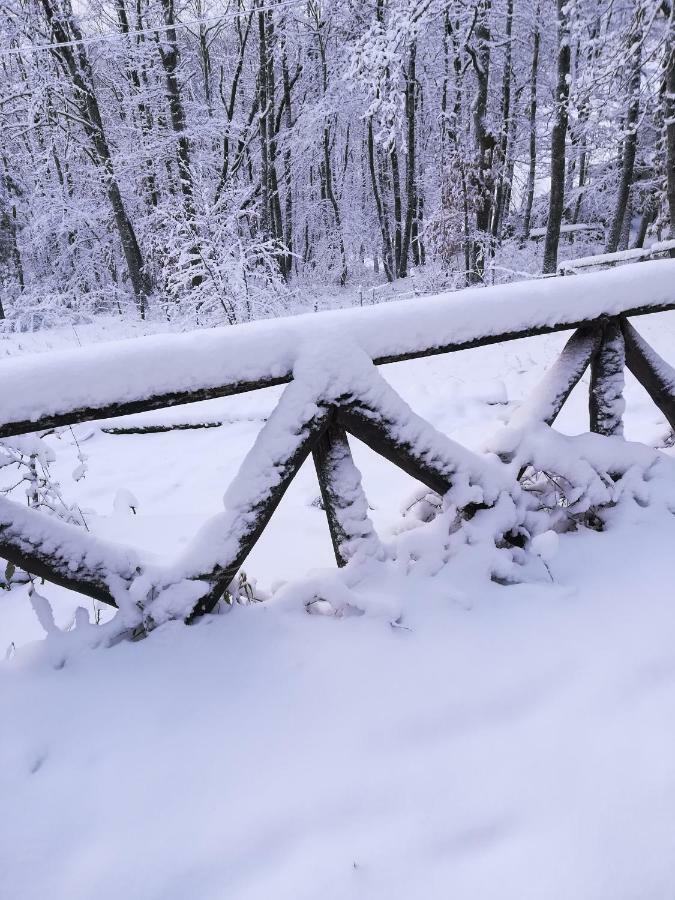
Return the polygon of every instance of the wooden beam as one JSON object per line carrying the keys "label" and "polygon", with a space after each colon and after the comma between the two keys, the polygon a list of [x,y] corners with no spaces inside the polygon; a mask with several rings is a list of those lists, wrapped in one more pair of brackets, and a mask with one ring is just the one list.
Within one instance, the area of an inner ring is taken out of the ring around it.
{"label": "wooden beam", "polygon": [[173,431],[208,429],[222,427],[227,422],[221,421],[212,421],[210,422],[205,422],[165,424],[160,424],[143,426],[139,425],[135,426],[114,426],[101,428],[101,432],[110,435],[141,435],[161,433],[165,433]]}
{"label": "wooden beam", "polygon": [[[29,420],[7,421],[0,423],[0,439],[59,427],[103,419],[112,418],[239,394],[288,383],[293,379],[289,372],[277,377],[230,383],[207,388],[155,394],[141,399],[73,409],[66,412],[43,416],[34,421]],[[567,321],[552,325],[502,332],[465,341],[458,341],[416,351],[376,357],[373,364],[381,365],[427,357],[536,336],[575,329],[594,324],[602,325],[606,318],[589,321]],[[628,316],[652,313],[661,309],[675,309],[675,303],[655,309],[650,307],[628,310]]]}
{"label": "wooden beam", "polygon": [[346,432],[343,427],[333,422],[320,437],[312,451],[321,493],[337,565],[341,567],[345,565],[363,542],[376,540],[372,524],[367,513],[368,505],[361,486],[361,476],[353,461]]}
{"label": "wooden beam", "polygon": [[[335,413],[330,407],[319,406],[319,411],[312,420],[302,427],[295,449],[289,456],[276,461],[272,475],[261,491],[260,484],[251,484],[252,497],[249,505],[244,504],[229,524],[228,539],[233,540],[236,548],[229,558],[224,559],[207,571],[186,575],[192,580],[203,581],[212,584],[209,592],[199,600],[187,621],[192,620],[198,616],[210,612],[225,592],[255,545],[281,500],[291,482],[328,426]],[[189,571],[191,553],[188,547],[181,567]],[[274,427],[274,416],[265,427]],[[198,555],[201,549],[198,545],[195,550]]]}
{"label": "wooden beam", "polygon": [[601,329],[591,326],[586,326],[577,330],[568,341],[560,355],[533,393],[514,414],[510,424],[516,427],[524,427],[533,422],[543,422],[548,425],[552,425],[570,394],[583,375],[600,345],[602,333]]}
{"label": "wooden beam", "polygon": [[348,431],[366,444],[379,455],[385,458],[436,493],[443,495],[452,487],[451,475],[454,468],[449,462],[443,461],[436,465],[433,461],[433,452],[425,453],[397,436],[394,423],[388,421],[375,410],[368,409],[355,402],[337,410],[338,421]]}
{"label": "wooden beam", "polygon": [[622,326],[625,344],[626,365],[645,389],[666,418],[671,427],[675,430],[675,369],[662,359],[634,328],[629,322],[623,321]]}
{"label": "wooden beam", "polygon": [[[106,418],[122,416],[243,393],[289,382],[292,378],[295,346],[302,337],[323,340],[330,336],[334,324],[336,340],[355,340],[371,357],[376,365],[405,361],[556,332],[603,324],[610,315],[634,316],[675,309],[675,296],[652,303],[629,305],[630,299],[610,297],[607,304],[594,304],[595,315],[580,319],[578,310],[566,314],[563,299],[568,297],[568,288],[563,292],[556,283],[568,279],[549,279],[555,294],[551,299],[552,308],[536,314],[537,323],[530,327],[510,328],[498,327],[494,333],[479,333],[465,339],[448,339],[454,315],[461,325],[469,311],[469,298],[475,304],[477,317],[482,315],[488,329],[495,308],[512,309],[515,317],[519,309],[515,290],[519,285],[501,286],[515,289],[499,308],[494,299],[484,304],[482,299],[457,295],[458,302],[449,301],[447,320],[437,312],[442,297],[424,299],[443,333],[437,338],[429,334],[422,345],[407,336],[408,331],[414,336],[414,316],[407,330],[408,315],[401,317],[399,301],[392,303],[391,316],[401,336],[401,351],[394,353],[377,352],[382,343],[374,339],[371,353],[364,335],[370,325],[376,335],[383,321],[380,306],[346,311],[350,315],[343,319],[336,313],[320,313],[314,316],[290,318],[280,324],[280,338],[288,348],[288,357],[273,374],[264,364],[252,368],[261,376],[238,380],[234,376],[224,377],[221,383],[202,384],[186,363],[188,355],[185,345],[166,342],[166,353],[180,352],[182,363],[178,366],[173,390],[155,391],[144,397],[140,374],[138,387],[125,387],[126,399],[108,400],[48,412],[33,419],[0,417],[0,438]],[[0,376],[5,378],[5,390],[18,391],[28,383],[39,397],[42,384],[49,385],[50,369],[45,359],[36,359],[30,378],[22,371],[13,371],[11,361],[0,364]],[[87,382],[89,374],[96,371],[97,359],[85,349],[84,358],[48,361],[53,366],[68,365],[68,376],[72,383]],[[264,357],[267,347],[274,342],[265,330],[243,331],[261,323],[232,327],[233,339],[253,352],[261,339],[259,351]],[[142,361],[146,366],[144,338],[137,338],[138,347],[125,347],[119,364],[130,368]],[[212,351],[216,345],[225,356],[228,351],[228,339],[224,336],[204,345]],[[591,278],[595,283],[611,273],[584,276],[586,291],[591,291]],[[653,262],[644,266],[665,266],[670,262]],[[106,357],[108,368],[114,364],[110,351]],[[218,380],[210,369],[203,377]],[[530,284],[521,287],[525,295],[532,289]],[[191,383],[194,387],[182,389],[184,383]],[[479,293],[487,295],[491,288],[485,288]],[[598,308],[611,310],[598,314]],[[425,315],[423,306],[417,314]],[[574,282],[576,292],[582,288]],[[181,383],[183,369],[187,373]]]}
{"label": "wooden beam", "polygon": [[81,407],[68,412],[45,416],[36,421],[6,422],[0,425],[0,439],[69,425],[109,418],[114,418],[187,404],[239,394],[288,383],[293,379],[290,373],[280,377],[264,379],[258,381],[229,383],[215,387],[156,394],[137,400],[94,406]]}
{"label": "wooden beam", "polygon": [[78,527],[48,516],[42,512],[22,506],[6,498],[0,498],[0,556],[20,567],[32,575],[115,607],[117,605],[109,586],[110,578],[117,579],[122,584],[129,583],[140,570],[133,550],[96,538]]}
{"label": "wooden beam", "polygon": [[60,565],[60,561],[52,559],[49,555],[36,548],[31,551],[26,551],[10,539],[5,539],[0,525],[0,556],[33,576],[97,600],[113,607],[118,606],[106,585],[97,575],[82,568],[70,570],[67,565]]}
{"label": "wooden beam", "polygon": [[623,413],[625,409],[625,402],[623,397],[624,383],[625,353],[624,339],[619,320],[614,318],[604,326],[600,346],[591,363],[591,380],[589,400],[590,427],[592,432],[609,436],[623,436]]}

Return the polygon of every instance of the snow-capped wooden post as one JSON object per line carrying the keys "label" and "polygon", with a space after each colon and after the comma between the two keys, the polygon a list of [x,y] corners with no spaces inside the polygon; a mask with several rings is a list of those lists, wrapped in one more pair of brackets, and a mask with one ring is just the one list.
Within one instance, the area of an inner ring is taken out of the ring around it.
{"label": "snow-capped wooden post", "polygon": [[[181,567],[190,579],[210,584],[211,588],[199,601],[191,613],[190,619],[212,610],[227,589],[265,528],[291,482],[327,427],[332,414],[330,409],[320,404],[313,418],[299,425],[290,442],[286,444],[283,439],[288,437],[283,419],[278,423],[273,417],[267,422],[226,495],[230,497],[231,509],[227,510],[223,522],[216,517],[214,529],[207,537],[208,524],[186,550]],[[208,542],[213,539],[217,547],[206,568],[200,568],[203,564],[202,541]],[[275,448],[272,454],[268,453],[265,437],[270,441],[268,445]],[[218,546],[218,537],[224,538],[224,546]],[[279,407],[285,402],[283,394]]]}
{"label": "snow-capped wooden post", "polygon": [[583,375],[599,348],[602,335],[598,327],[586,326],[576,330],[566,344],[560,355],[531,395],[516,412],[511,421],[511,425],[518,427],[526,427],[531,424],[541,422],[552,425],[572,391]]}
{"label": "snow-capped wooden post", "polygon": [[615,318],[610,320],[603,326],[601,345],[591,361],[591,377],[589,401],[590,427],[592,432],[609,436],[623,436],[623,415],[625,408],[625,402],[623,397],[624,383],[625,353],[624,339],[619,320]]}
{"label": "snow-capped wooden post", "polygon": [[313,450],[313,456],[337,566],[342,567],[346,564],[363,541],[375,539],[373,528],[367,514],[367,502],[361,486],[361,476],[353,461],[346,432],[340,425],[333,423],[320,437]]}
{"label": "snow-capped wooden post", "polygon": [[626,363],[629,369],[642,385],[666,418],[671,427],[675,430],[675,370],[656,353],[644,340],[628,321],[623,321],[622,326],[625,342]]}

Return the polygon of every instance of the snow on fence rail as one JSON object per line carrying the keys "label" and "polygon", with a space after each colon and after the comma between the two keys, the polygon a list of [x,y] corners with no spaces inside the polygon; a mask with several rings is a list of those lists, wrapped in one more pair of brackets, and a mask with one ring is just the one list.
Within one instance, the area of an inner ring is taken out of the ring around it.
{"label": "snow on fence rail", "polygon": [[[560,232],[561,236],[572,236],[576,234],[594,234],[604,236],[605,231],[604,226],[600,223],[592,223],[588,224],[582,223],[560,225]],[[530,230],[529,237],[533,240],[542,240],[546,235],[547,231],[547,227],[538,227]]]}
{"label": "snow on fence rail", "polygon": [[[376,365],[562,330],[577,329],[532,398],[517,414],[517,427],[525,432],[550,426],[587,367],[591,365],[590,430],[606,437],[622,435],[623,368],[628,365],[675,429],[675,372],[643,341],[626,317],[675,308],[675,261],[660,261],[575,279],[555,279],[467,291],[361,309],[322,313],[186,335],[143,338],[0,363],[3,396],[0,405],[0,437],[89,420],[160,408],[290,382],[224,497],[225,509],[204,526],[174,564],[163,567],[144,561],[135,550],[97,539],[77,528],[0,497],[0,556],[41,577],[119,607],[128,626],[145,630],[170,617],[190,618],[211,610],[226,592],[304,460],[313,455],[337,563],[382,555],[346,437],[349,432],[443,498],[466,528],[488,530],[496,546],[518,548],[545,526],[519,482],[528,462],[512,451],[483,456],[461,447],[414,413],[381,376]],[[632,457],[613,449],[613,473],[630,469]],[[601,490],[614,482],[608,477],[597,480]]]}
{"label": "snow on fence rail", "polygon": [[643,262],[657,259],[662,256],[675,257],[675,240],[668,240],[653,244],[650,248],[638,248],[609,253],[599,254],[562,261],[558,267],[558,274],[564,275],[575,274],[586,269],[598,267],[609,267],[629,262]]}
{"label": "snow on fence rail", "polygon": [[366,307],[315,313],[179,335],[151,336],[3,361],[0,365],[3,393],[0,417],[0,438],[51,427],[145,411],[249,391],[290,381],[295,363],[305,351],[320,343],[356,345],[378,365],[579,327],[586,323],[621,314],[630,316],[675,308],[675,279],[672,261],[664,260],[612,272],[592,273],[579,280],[549,279],[467,290]]}

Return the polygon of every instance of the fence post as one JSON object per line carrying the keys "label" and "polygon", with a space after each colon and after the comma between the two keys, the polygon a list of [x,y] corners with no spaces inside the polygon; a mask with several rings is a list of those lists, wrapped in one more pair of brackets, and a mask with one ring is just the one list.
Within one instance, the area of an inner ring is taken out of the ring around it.
{"label": "fence post", "polygon": [[623,335],[618,319],[612,319],[604,325],[600,347],[591,362],[591,376],[589,402],[590,428],[592,432],[609,436],[623,436],[623,415],[625,408],[625,402],[623,396],[624,385],[625,347]]}
{"label": "fence post", "polygon": [[646,342],[626,319],[622,324],[626,350],[626,364],[633,374],[649,394],[657,406],[662,412],[673,430],[675,430],[675,370],[658,355]]}
{"label": "fence post", "polygon": [[368,505],[361,486],[360,474],[353,462],[346,432],[337,422],[333,422],[316,443],[312,452],[337,565],[342,568],[349,561],[360,541],[377,539],[367,513]]}

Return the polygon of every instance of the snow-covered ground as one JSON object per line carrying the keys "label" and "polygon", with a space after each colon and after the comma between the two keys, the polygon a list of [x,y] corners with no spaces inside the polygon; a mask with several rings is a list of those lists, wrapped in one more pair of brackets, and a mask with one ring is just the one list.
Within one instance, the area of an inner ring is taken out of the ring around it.
{"label": "snow-covered ground", "polygon": [[[602,534],[588,529],[565,535],[535,581],[503,587],[462,566],[384,566],[348,588],[365,599],[366,616],[309,616],[304,607],[309,585],[339,585],[315,476],[309,463],[293,484],[245,567],[271,598],[204,619],[194,626],[167,624],[140,643],[79,650],[56,634],[45,640],[22,586],[0,594],[0,653],[11,657],[0,668],[0,898],[71,900],[185,900],[328,900],[590,898],[671,898],[675,878],[675,624],[671,565],[675,518],[660,507],[637,507]],[[216,428],[126,435],[104,433],[112,421],[78,426],[50,440],[57,453],[53,471],[67,500],[78,502],[92,533],[135,544],[170,561],[222,503],[223,492],[281,393],[275,389],[132,417],[134,424],[208,421],[225,423]],[[552,335],[381,368],[382,373],[419,414],[467,448],[481,448],[547,371],[568,336]],[[386,543],[406,528],[400,512],[415,486],[411,479],[353,441],[375,525]],[[662,415],[632,378],[627,376],[626,437],[661,447],[670,432]],[[0,338],[0,357],[118,336],[111,324],[105,329]],[[675,363],[675,312],[634,320],[637,328],[665,358]],[[569,434],[587,431],[588,373],[570,398],[555,427]],[[45,585],[58,625],[69,625],[82,598]],[[78,464],[76,441],[87,456],[88,475],[76,483],[69,477]],[[136,516],[115,500],[122,489],[138,498]]]}

